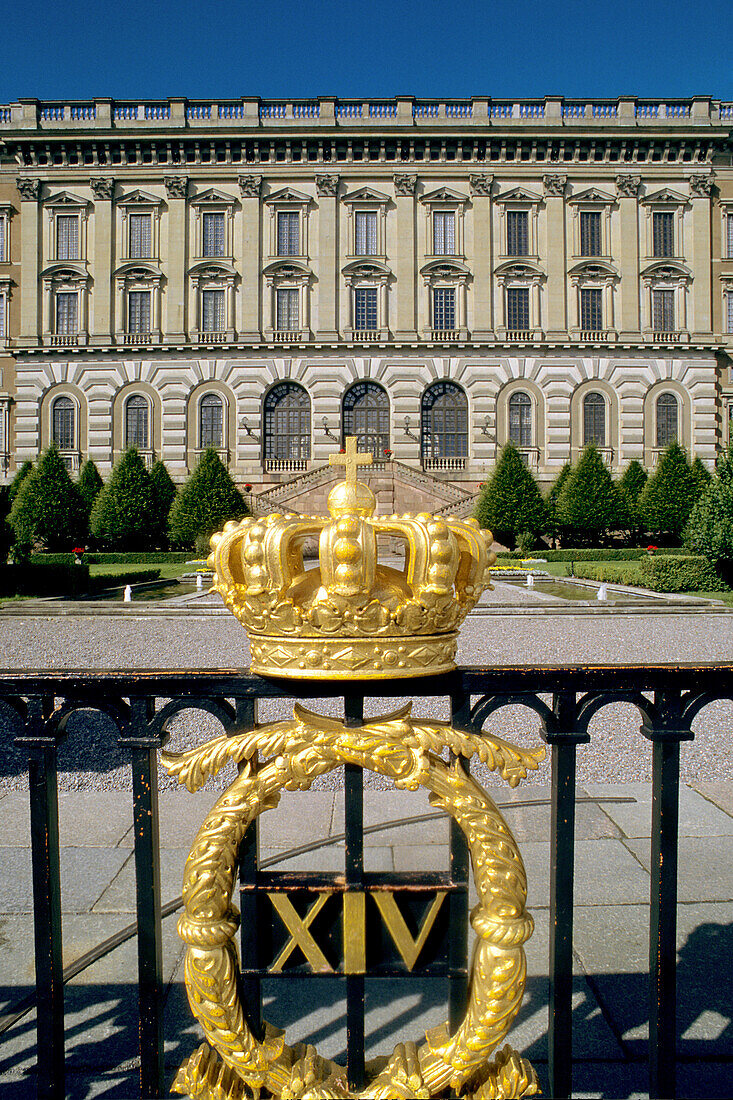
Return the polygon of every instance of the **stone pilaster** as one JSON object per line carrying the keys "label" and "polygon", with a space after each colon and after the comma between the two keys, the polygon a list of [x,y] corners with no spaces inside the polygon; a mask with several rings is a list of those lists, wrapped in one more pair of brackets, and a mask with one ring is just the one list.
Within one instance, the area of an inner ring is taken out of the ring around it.
{"label": "stone pilaster", "polygon": [[330,341],[338,339],[338,295],[337,288],[338,266],[338,230],[337,226],[339,177],[335,175],[316,175],[316,188],[319,201],[318,222],[319,226],[318,239],[318,323],[316,339]]}
{"label": "stone pilaster", "polygon": [[620,287],[620,319],[617,326],[620,330],[620,339],[632,339],[640,333],[639,262],[639,234],[638,193],[642,178],[637,175],[617,175],[616,180],[617,196],[619,207],[620,233],[619,251]]}
{"label": "stone pilaster", "polygon": [[692,241],[690,263],[694,276],[691,286],[692,303],[691,318],[688,314],[688,326],[692,331],[694,340],[711,340],[713,327],[712,312],[711,259],[712,209],[711,197],[713,188],[714,174],[710,172],[690,175],[689,181],[692,204]]}
{"label": "stone pilaster", "polygon": [[260,198],[262,181],[262,175],[238,176],[242,210],[241,285],[241,292],[238,296],[239,310],[235,323],[235,327],[242,342],[253,343],[259,341],[262,326],[261,319],[261,280],[260,275],[262,259],[261,218]]}
{"label": "stone pilaster", "polygon": [[543,181],[546,209],[547,235],[546,284],[546,316],[535,320],[535,324],[544,329],[551,340],[561,338],[568,330],[567,313],[567,281],[565,207],[565,193],[567,182],[567,176],[563,174],[548,174],[543,177]]}
{"label": "stone pilaster", "polygon": [[396,280],[397,307],[396,312],[395,335],[398,340],[415,340],[417,332],[416,303],[416,280],[418,276],[417,267],[415,221],[415,195],[417,176],[412,174],[399,174],[394,176],[395,200],[397,208],[395,252],[393,269]]}
{"label": "stone pilaster", "polygon": [[40,214],[39,202],[42,186],[41,181],[36,178],[21,177],[16,180],[21,201],[21,249],[20,280],[21,288],[20,329],[17,341],[18,347],[31,347],[39,341],[39,292]]}
{"label": "stone pilaster", "polygon": [[473,253],[471,265],[473,273],[473,314],[472,337],[477,340],[488,340],[493,339],[494,322],[492,308],[491,272],[494,266],[491,225],[492,214],[491,205],[491,190],[494,176],[487,174],[476,174],[469,177],[469,182],[473,208]]}
{"label": "stone pilaster", "polygon": [[167,321],[165,341],[169,343],[183,342],[186,337],[185,298],[187,251],[187,208],[186,199],[189,179],[185,176],[168,176],[164,179],[168,201],[167,291]]}
{"label": "stone pilaster", "polygon": [[92,345],[110,345],[112,338],[112,273],[114,269],[113,245],[114,237],[113,212],[114,179],[110,177],[99,177],[90,179],[90,186],[95,197],[94,210],[94,246],[93,265],[94,293],[90,340]]}

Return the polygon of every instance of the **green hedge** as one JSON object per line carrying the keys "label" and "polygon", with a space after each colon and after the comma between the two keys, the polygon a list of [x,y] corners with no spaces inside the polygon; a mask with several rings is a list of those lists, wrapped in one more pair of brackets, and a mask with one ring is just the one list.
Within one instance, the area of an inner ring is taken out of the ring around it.
{"label": "green hedge", "polygon": [[640,563],[633,561],[618,561],[616,562],[578,562],[574,566],[572,575],[577,578],[624,585],[640,585]]}
{"label": "green hedge", "polygon": [[16,595],[29,596],[78,596],[89,589],[89,568],[85,565],[51,564],[22,564],[4,565],[0,567],[0,596],[7,597]]}
{"label": "green hedge", "polygon": [[[156,551],[158,552],[89,552],[84,554],[84,564],[92,565],[137,564],[171,564],[184,563],[192,559],[191,551],[177,552]],[[73,564],[74,556],[70,553],[62,554],[33,554],[31,559],[32,563],[45,564]]]}
{"label": "green hedge", "polygon": [[89,590],[95,592],[108,588],[114,588],[154,581],[159,579],[162,571],[158,568],[134,571],[102,573],[89,578]]}
{"label": "green hedge", "polygon": [[713,591],[726,588],[708,559],[700,556],[681,556],[655,555],[649,557],[640,564],[640,575],[644,586],[654,591],[673,592]]}
{"label": "green hedge", "polygon": [[[538,550],[528,554],[517,551],[502,551],[497,553],[497,559],[507,558],[514,560],[530,557],[545,559],[549,562],[582,561],[632,561],[644,559],[649,556],[646,548],[573,548],[554,550]],[[664,556],[688,555],[688,551],[684,547],[664,549]]]}

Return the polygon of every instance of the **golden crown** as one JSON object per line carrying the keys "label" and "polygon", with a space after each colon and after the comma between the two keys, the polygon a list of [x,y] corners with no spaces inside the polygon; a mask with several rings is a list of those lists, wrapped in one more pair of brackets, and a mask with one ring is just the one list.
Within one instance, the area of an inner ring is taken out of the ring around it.
{"label": "golden crown", "polygon": [[[371,454],[358,454],[356,438],[348,437],[344,453],[329,456],[329,464],[346,466],[346,478],[332,489],[328,498],[329,517],[272,514],[230,523],[211,538],[212,553],[208,560],[217,577],[214,588],[249,633],[253,671],[264,675],[318,679],[382,679],[442,673],[453,668],[459,626],[489,585],[489,567],[496,559],[490,548],[493,536],[474,520],[436,517],[426,513],[374,517],[376,498],[368,486],[357,480],[357,467],[372,462]],[[405,542],[405,567],[400,570],[378,561],[377,538],[380,534]],[[318,536],[318,567],[304,568],[303,543]]]}

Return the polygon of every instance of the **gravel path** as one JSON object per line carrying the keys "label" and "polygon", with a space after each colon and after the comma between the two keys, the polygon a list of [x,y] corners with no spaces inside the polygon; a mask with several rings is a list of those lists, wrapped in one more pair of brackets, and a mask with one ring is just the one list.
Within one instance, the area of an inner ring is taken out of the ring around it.
{"label": "gravel path", "polygon": [[[458,658],[463,664],[603,664],[733,660],[733,614],[519,615],[498,612],[469,617],[462,630]],[[246,668],[250,662],[246,636],[241,627],[229,616],[162,618],[149,613],[141,615],[79,617],[9,616],[0,618],[0,667],[8,669]],[[639,714],[629,705],[615,704],[603,709],[593,721],[591,744],[578,749],[579,782],[650,779],[650,746],[639,734]],[[113,742],[113,728],[88,712],[76,715],[69,725],[69,736],[60,753],[60,784],[63,789],[121,788],[129,785],[128,769]],[[708,706],[695,720],[696,741],[682,746],[683,779],[733,779],[733,704],[722,702]],[[517,742],[536,743],[538,723],[533,713],[522,707],[505,707],[484,728]],[[8,740],[12,733],[6,710],[0,706],[0,789],[25,785],[23,758]],[[188,712],[177,720],[169,747],[178,750],[216,734],[220,729],[210,716]],[[267,701],[260,704],[259,721],[288,716],[287,703]],[[441,700],[422,700],[415,709],[424,716],[447,717]],[[330,787],[341,784],[338,772],[323,778],[320,785]],[[548,782],[549,770],[546,763],[535,776],[536,781]],[[382,700],[371,713],[383,712],[390,704]],[[172,786],[170,779],[161,772],[161,786]],[[369,785],[382,785],[378,777],[368,776]],[[218,785],[226,785],[232,777],[223,773]],[[478,771],[476,775],[489,783],[492,778]],[[318,708],[337,714],[336,706]]]}

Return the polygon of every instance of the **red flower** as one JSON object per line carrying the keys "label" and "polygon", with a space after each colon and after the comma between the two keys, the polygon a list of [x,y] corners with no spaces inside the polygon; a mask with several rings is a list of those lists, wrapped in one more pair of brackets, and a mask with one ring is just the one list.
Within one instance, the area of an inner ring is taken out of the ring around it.
{"label": "red flower", "polygon": [[73,549],[73,553],[77,555],[82,555],[85,551],[85,547],[74,547]]}
{"label": "red flower", "polygon": [[653,545],[648,545],[647,547],[647,551],[649,554],[653,554],[658,548],[657,546]]}
{"label": "red flower", "polygon": [[392,454],[392,450],[389,448],[385,448],[384,450],[384,454],[388,457]]}
{"label": "red flower", "polygon": [[253,486],[249,483],[246,483],[244,487],[246,492],[251,492]]}

